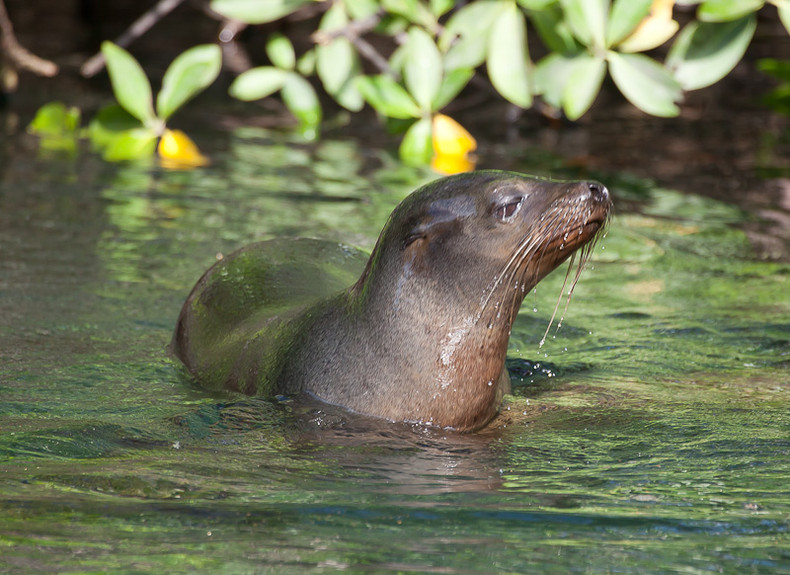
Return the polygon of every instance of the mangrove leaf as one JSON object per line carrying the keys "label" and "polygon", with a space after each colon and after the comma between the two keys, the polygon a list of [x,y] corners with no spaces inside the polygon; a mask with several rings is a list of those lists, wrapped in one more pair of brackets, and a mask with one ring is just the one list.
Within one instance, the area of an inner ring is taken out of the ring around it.
{"label": "mangrove leaf", "polygon": [[151,124],[157,120],[154,112],[152,90],[148,79],[138,62],[127,51],[111,42],[106,41],[102,43],[101,50],[105,58],[114,94],[118,103],[133,116],[145,124]]}
{"label": "mangrove leaf", "polygon": [[214,82],[221,69],[221,50],[218,45],[209,44],[194,47],[180,54],[171,64],[166,71],[162,81],[162,87],[157,96],[157,114],[163,120],[168,118],[187,101]]}

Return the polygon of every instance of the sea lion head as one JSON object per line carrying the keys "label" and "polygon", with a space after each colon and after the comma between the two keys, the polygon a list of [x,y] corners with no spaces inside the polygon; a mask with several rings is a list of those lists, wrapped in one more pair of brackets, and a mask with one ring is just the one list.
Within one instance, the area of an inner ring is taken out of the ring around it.
{"label": "sea lion head", "polygon": [[396,208],[384,228],[363,274],[351,291],[362,315],[375,326],[366,332],[366,347],[379,350],[376,361],[388,366],[379,370],[393,378],[391,383],[382,384],[387,405],[383,412],[393,419],[412,419],[467,430],[483,426],[494,414],[510,383],[503,366],[512,325],[525,294],[550,272],[582,248],[581,265],[587,259],[593,240],[605,225],[612,204],[607,190],[601,183],[586,181],[567,182],[546,180],[503,171],[482,171],[440,179],[414,192]]}
{"label": "sea lion head", "polygon": [[[391,285],[400,285],[399,302],[404,296],[404,288],[408,283],[419,298],[433,297],[444,300],[445,310],[453,307],[453,302],[461,302],[466,310],[472,301],[478,301],[480,313],[490,305],[502,306],[507,302],[517,310],[525,294],[550,272],[597,236],[606,223],[611,205],[608,191],[602,184],[592,181],[554,181],[530,177],[515,173],[491,170],[453,176],[435,181],[414,192],[396,208],[382,232],[367,269],[357,287],[362,290],[369,283],[380,284],[379,277]],[[513,297],[494,297],[503,290],[516,292]],[[428,292],[444,295],[431,297]]]}

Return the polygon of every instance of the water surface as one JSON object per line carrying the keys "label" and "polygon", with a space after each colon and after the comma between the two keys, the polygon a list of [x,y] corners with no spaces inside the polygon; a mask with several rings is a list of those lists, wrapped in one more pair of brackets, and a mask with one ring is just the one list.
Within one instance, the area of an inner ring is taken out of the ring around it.
{"label": "water surface", "polygon": [[[0,571],[29,572],[394,573],[790,573],[790,264],[759,260],[745,232],[753,216],[729,204],[660,187],[628,174],[597,173],[614,194],[617,214],[576,289],[562,324],[538,347],[561,290],[564,270],[558,270],[526,298],[511,338],[510,362],[516,387],[493,426],[471,435],[366,420],[323,406],[209,395],[190,385],[165,352],[183,298],[215,256],[262,238],[309,235],[371,249],[381,226],[396,203],[432,175],[401,166],[386,154],[332,138],[309,147],[263,131],[240,130],[212,154],[213,166],[192,172],[167,172],[143,166],[107,166],[86,154],[75,158],[15,157],[0,185]],[[540,175],[589,177],[563,166],[562,160],[525,150],[516,167]]]}

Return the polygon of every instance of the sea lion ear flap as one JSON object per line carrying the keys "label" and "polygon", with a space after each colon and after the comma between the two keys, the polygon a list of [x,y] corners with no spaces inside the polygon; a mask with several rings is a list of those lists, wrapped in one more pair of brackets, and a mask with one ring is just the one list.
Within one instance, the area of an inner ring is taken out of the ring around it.
{"label": "sea lion ear flap", "polygon": [[426,239],[426,234],[419,230],[413,230],[412,233],[408,234],[404,240],[400,249],[404,250],[414,243],[419,240]]}
{"label": "sea lion ear flap", "polygon": [[424,218],[414,224],[409,232],[404,239],[401,248],[404,250],[416,242],[428,241],[429,242],[446,235],[453,230],[457,228],[458,224],[457,215],[447,210],[432,210],[430,216]]}

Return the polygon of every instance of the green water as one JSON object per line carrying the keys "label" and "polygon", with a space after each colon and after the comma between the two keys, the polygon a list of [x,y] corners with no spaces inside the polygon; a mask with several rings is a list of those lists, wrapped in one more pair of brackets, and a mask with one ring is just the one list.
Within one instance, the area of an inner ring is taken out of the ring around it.
{"label": "green water", "polygon": [[[249,242],[286,235],[308,235],[370,248],[393,205],[432,175],[402,167],[386,155],[335,140],[308,147],[250,130],[235,134],[214,155],[214,166],[190,173],[169,173],[143,167],[112,167],[93,159],[16,159],[0,185],[0,572],[235,573],[790,573],[790,265],[757,261],[738,227],[748,216],[725,204],[654,187],[626,175],[596,174],[615,195],[616,216],[575,292],[561,329],[537,347],[560,292],[564,270],[549,277],[525,301],[510,344],[517,387],[492,427],[471,436],[360,420],[328,407],[207,395],[187,383],[165,352],[180,305],[194,282],[217,255]],[[546,175],[550,166],[521,164],[522,171]]]}

